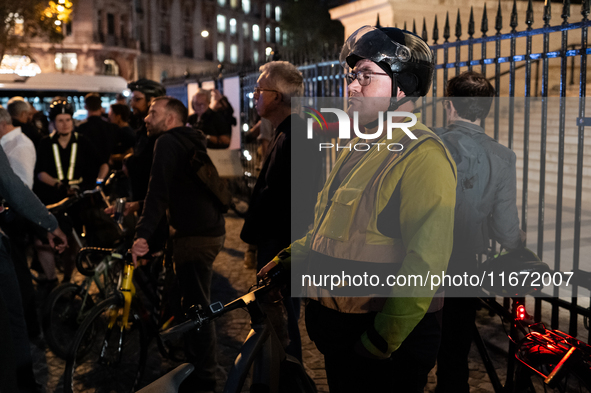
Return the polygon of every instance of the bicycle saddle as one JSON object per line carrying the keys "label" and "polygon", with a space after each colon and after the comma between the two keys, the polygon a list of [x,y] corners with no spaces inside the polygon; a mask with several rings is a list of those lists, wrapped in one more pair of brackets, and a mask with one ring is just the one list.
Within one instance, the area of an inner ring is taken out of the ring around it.
{"label": "bicycle saddle", "polygon": [[181,365],[147,386],[137,392],[138,393],[178,393],[181,383],[193,372],[194,368],[193,364],[186,363]]}

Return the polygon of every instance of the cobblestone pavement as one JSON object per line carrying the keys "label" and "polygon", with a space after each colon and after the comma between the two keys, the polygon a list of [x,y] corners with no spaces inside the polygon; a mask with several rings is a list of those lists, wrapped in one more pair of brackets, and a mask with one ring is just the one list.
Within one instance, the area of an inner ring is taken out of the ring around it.
{"label": "cobblestone pavement", "polygon": [[[248,246],[239,240],[239,235],[243,221],[232,214],[228,214],[226,222],[227,235],[224,249],[220,253],[214,263],[215,273],[212,288],[212,301],[228,302],[244,294],[255,281],[255,269],[246,269],[243,265],[243,256]],[[218,361],[220,366],[218,372],[218,391],[221,391],[221,385],[250,329],[248,314],[242,310],[236,310],[221,317],[216,323],[218,342]],[[32,344],[36,377],[45,387],[47,392],[62,392],[62,376],[65,363],[54,355],[41,344]],[[302,334],[304,368],[315,382],[319,392],[328,392],[323,358],[307,335],[303,318],[300,319],[300,327]],[[477,393],[485,393],[493,391],[485,370],[474,348],[471,354],[470,379],[471,391]],[[148,369],[143,382],[148,383],[178,364],[161,358],[155,345],[153,343],[151,349],[153,353],[149,356]],[[506,347],[507,343],[502,341],[503,332],[497,318],[490,317],[482,311],[479,315],[479,323],[485,338],[497,337],[498,345]],[[432,370],[425,392],[433,392],[436,384],[435,370]],[[502,355],[492,351],[491,354],[496,361],[502,360]]]}

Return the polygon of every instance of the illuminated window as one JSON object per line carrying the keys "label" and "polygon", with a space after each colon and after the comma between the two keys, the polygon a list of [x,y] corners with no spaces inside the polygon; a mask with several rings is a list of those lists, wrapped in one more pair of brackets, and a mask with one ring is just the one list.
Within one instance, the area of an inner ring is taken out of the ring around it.
{"label": "illuminated window", "polygon": [[258,50],[255,50],[253,53],[253,60],[255,64],[258,64],[259,62],[259,54]]}
{"label": "illuminated window", "polygon": [[238,61],[238,47],[236,44],[232,44],[230,47],[230,62],[236,64]]}
{"label": "illuminated window", "polygon": [[280,21],[281,19],[281,7],[277,6],[275,8],[275,17],[276,21]]}
{"label": "illuminated window", "polygon": [[272,18],[271,13],[272,15],[272,5],[270,3],[266,3],[266,17],[268,18]]}
{"label": "illuminated window", "polygon": [[224,42],[219,41],[217,45],[217,58],[219,62],[223,62],[225,58],[225,46]]}
{"label": "illuminated window", "polygon": [[252,35],[253,41],[259,41],[260,37],[260,29],[258,25],[254,24],[253,23],[252,29],[253,33]]}
{"label": "illuminated window", "polygon": [[265,29],[265,34],[266,42],[271,42],[271,29],[268,25]]}
{"label": "illuminated window", "polygon": [[231,36],[236,34],[236,26],[237,24],[236,19],[233,18],[229,20],[229,24],[230,28],[229,28]]}
{"label": "illuminated window", "polygon": [[250,28],[248,23],[247,22],[243,22],[243,34],[245,38],[249,37],[250,33]]}
{"label": "illuminated window", "polygon": [[24,34],[24,19],[17,13],[9,13],[7,20],[7,22],[12,19],[14,22],[14,27],[11,33],[18,36],[23,36]]}
{"label": "illuminated window", "polygon": [[239,0],[230,0],[230,4],[233,9],[237,8],[239,3]]}
{"label": "illuminated window", "polygon": [[5,54],[2,59],[0,63],[0,74],[16,74],[20,76],[34,76],[39,73],[41,73],[41,70],[37,63],[32,62],[28,56],[14,55],[7,55]]}
{"label": "illuminated window", "polygon": [[54,59],[56,70],[61,71],[75,71],[77,67],[78,62],[76,53],[56,53],[55,56],[55,61]]}
{"label": "illuminated window", "polygon": [[281,42],[281,32],[279,27],[276,27],[275,30],[275,37],[276,43],[280,44]]}
{"label": "illuminated window", "polygon": [[224,15],[218,14],[217,17],[217,28],[218,32],[223,33],[225,33],[226,29],[226,18]]}
{"label": "illuminated window", "polygon": [[226,0],[217,0],[218,4],[223,7],[224,5],[225,7],[226,1]]}
{"label": "illuminated window", "polygon": [[251,4],[250,0],[242,0],[242,8],[245,14],[247,14],[249,13],[251,8]]}
{"label": "illuminated window", "polygon": [[106,59],[104,61],[103,74],[106,75],[119,76],[120,74],[119,67],[116,61],[112,59]]}

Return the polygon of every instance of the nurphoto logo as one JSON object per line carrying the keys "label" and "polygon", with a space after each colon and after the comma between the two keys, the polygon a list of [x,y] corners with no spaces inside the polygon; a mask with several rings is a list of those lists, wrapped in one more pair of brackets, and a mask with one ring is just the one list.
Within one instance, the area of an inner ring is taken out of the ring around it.
{"label": "nurphoto logo", "polygon": [[[351,121],[349,114],[341,109],[331,108],[321,108],[320,111],[308,106],[304,106],[304,112],[312,117],[307,118],[307,139],[313,139],[314,127],[315,121],[322,131],[326,130],[330,127],[321,113],[332,113],[338,117],[338,139],[351,139],[351,124],[353,128],[354,135],[366,141],[375,140],[382,138],[384,130],[384,118],[386,123],[386,130],[387,140],[392,140],[392,135],[394,129],[401,129],[411,139],[418,139],[409,128],[413,127],[417,122],[417,118],[413,113],[398,111],[389,111],[385,113],[382,111],[378,112],[377,127],[376,131],[372,133],[364,133],[359,130],[359,112],[353,111],[353,121]],[[337,151],[344,149],[359,151],[366,151],[370,150],[372,146],[377,146],[378,151],[382,148],[386,148],[391,151],[402,151],[404,147],[401,143],[389,143],[359,142],[352,145],[350,143],[343,146],[338,144],[328,143],[319,143],[319,150],[336,148]],[[406,119],[410,117],[411,121],[405,122],[395,122],[394,119],[401,119]]]}

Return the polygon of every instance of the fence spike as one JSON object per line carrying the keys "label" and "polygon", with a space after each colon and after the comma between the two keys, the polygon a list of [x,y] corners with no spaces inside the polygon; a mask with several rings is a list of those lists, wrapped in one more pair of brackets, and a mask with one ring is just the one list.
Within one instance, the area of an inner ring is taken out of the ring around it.
{"label": "fence spike", "polygon": [[570,16],[570,0],[564,0],[563,5],[562,15],[561,16],[563,20],[563,23],[567,23],[568,19]]}
{"label": "fence spike", "polygon": [[380,25],[380,21],[379,12],[377,15],[376,25],[374,26],[377,28],[381,28],[382,26]]}
{"label": "fence spike", "polygon": [[544,26],[549,26],[551,18],[551,0],[545,0],[544,14],[543,18],[544,22]]}
{"label": "fence spike", "polygon": [[438,26],[437,15],[435,15],[433,31],[433,38],[434,44],[436,44],[439,38],[439,33]]}
{"label": "fence spike", "polygon": [[501,5],[501,1],[499,0],[498,7],[495,24],[495,29],[500,35],[500,31],[502,30],[502,18]]}
{"label": "fence spike", "polygon": [[582,14],[584,19],[588,19],[587,18],[590,13],[590,0],[584,0],[582,1],[581,10],[581,14]]}
{"label": "fence spike", "polygon": [[416,34],[416,22],[414,18],[413,19],[413,26],[412,33],[415,34]]}
{"label": "fence spike", "polygon": [[455,35],[458,41],[459,40],[462,35],[462,27],[461,25],[460,12],[458,7],[457,18],[456,17]]}
{"label": "fence spike", "polygon": [[428,42],[428,34],[426,26],[426,22],[425,17],[423,17],[423,21],[422,36],[421,34],[422,39],[426,42]]}
{"label": "fence spike", "polygon": [[470,17],[468,27],[468,34],[470,38],[472,38],[474,34],[475,30],[474,16],[473,11],[473,6],[471,6]]}
{"label": "fence spike", "polygon": [[518,25],[518,17],[516,4],[516,0],[514,0],[510,20],[510,27],[511,27],[514,32],[515,30],[515,29]]}
{"label": "fence spike", "polygon": [[407,25],[406,21],[404,21],[403,30],[407,31]]}
{"label": "fence spike", "polygon": [[488,31],[488,20],[486,3],[485,2],[482,18],[481,25],[481,31],[484,37],[485,36]]}
{"label": "fence spike", "polygon": [[450,36],[449,16],[449,12],[447,12],[446,16],[446,20],[444,28],[443,37],[445,40],[445,42],[447,42]]}
{"label": "fence spike", "polygon": [[526,15],[526,24],[528,25],[528,29],[531,29],[531,25],[533,24],[534,20],[533,7],[532,0],[529,0]]}

